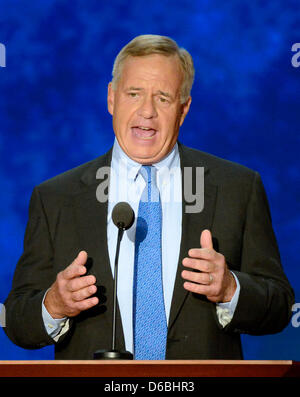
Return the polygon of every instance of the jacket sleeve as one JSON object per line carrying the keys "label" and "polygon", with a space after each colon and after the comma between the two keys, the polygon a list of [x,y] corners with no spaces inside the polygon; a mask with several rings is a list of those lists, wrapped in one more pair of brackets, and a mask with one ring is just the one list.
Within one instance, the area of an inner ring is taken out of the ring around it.
{"label": "jacket sleeve", "polygon": [[42,347],[54,343],[52,339],[46,332],[42,317],[42,303],[45,292],[55,280],[55,276],[52,269],[53,255],[53,249],[46,216],[38,189],[39,188],[35,188],[32,194],[29,209],[29,217],[24,240],[24,248],[23,253],[17,264],[13,280],[12,288],[5,302],[6,316],[6,326],[4,329],[9,338],[16,344],[24,348],[32,349]]}
{"label": "jacket sleeve", "polygon": [[244,230],[241,263],[241,267],[240,271],[234,271],[240,283],[240,293],[238,303],[232,320],[225,328],[226,331],[230,331],[255,335],[269,334],[279,332],[288,325],[292,312],[292,306],[294,302],[294,293],[284,273],[281,263],[277,244],[272,225],[269,207],[263,185],[259,174],[255,173],[248,203]]}

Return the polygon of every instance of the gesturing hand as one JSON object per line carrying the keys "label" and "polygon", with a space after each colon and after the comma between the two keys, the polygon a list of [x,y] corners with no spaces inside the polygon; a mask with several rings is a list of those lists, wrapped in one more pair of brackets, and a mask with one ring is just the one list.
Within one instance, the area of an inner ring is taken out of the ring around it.
{"label": "gesturing hand", "polygon": [[236,289],[236,283],[234,277],[228,268],[224,256],[213,249],[213,245],[211,232],[209,230],[205,230],[201,233],[200,242],[201,248],[196,248],[190,249],[188,253],[189,257],[184,258],[182,262],[184,266],[200,271],[201,272],[197,272],[185,270],[182,273],[182,278],[186,280],[183,285],[186,290],[199,294],[205,295],[207,299],[213,302],[227,302],[231,300]]}
{"label": "gesturing hand", "polygon": [[56,280],[52,285],[45,297],[44,304],[47,310],[52,317],[57,319],[67,317],[73,317],[79,314],[81,311],[86,310],[98,304],[99,301],[97,297],[89,297],[97,292],[97,288],[95,284],[96,278],[92,275],[82,277],[86,272],[85,264],[87,260],[87,254],[85,251],[81,251],[72,263],[66,268],[58,274]]}

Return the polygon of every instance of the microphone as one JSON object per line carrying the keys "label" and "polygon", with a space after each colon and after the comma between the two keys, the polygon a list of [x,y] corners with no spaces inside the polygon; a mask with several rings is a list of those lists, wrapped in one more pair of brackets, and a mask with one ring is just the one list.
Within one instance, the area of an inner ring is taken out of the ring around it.
{"label": "microphone", "polygon": [[119,229],[126,230],[130,228],[134,222],[135,216],[134,212],[130,205],[126,202],[121,202],[117,204],[116,204],[112,212],[112,219],[114,223]]}
{"label": "microphone", "polygon": [[118,228],[118,235],[114,268],[114,276],[113,299],[113,307],[112,330],[112,343],[111,350],[97,350],[94,354],[94,359],[105,360],[121,359],[132,360],[133,358],[132,352],[116,350],[115,346],[116,344],[116,320],[117,298],[118,265],[120,246],[121,241],[125,230],[127,230],[133,225],[135,217],[134,211],[128,203],[124,202],[119,202],[121,203],[116,204],[112,212],[112,219],[114,223]]}

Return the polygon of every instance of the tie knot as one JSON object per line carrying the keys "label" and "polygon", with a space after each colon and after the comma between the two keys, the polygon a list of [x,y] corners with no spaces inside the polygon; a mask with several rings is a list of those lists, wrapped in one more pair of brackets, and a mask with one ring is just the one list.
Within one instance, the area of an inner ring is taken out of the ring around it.
{"label": "tie knot", "polygon": [[156,184],[156,168],[153,166],[144,166],[146,165],[142,166],[140,170],[140,174],[141,174],[146,183],[146,187],[142,196],[142,200],[145,201],[158,202],[159,200],[159,191]]}
{"label": "tie knot", "polygon": [[154,182],[155,180],[155,167],[151,166],[149,166],[143,165],[140,170],[140,172],[146,183],[150,184]]}

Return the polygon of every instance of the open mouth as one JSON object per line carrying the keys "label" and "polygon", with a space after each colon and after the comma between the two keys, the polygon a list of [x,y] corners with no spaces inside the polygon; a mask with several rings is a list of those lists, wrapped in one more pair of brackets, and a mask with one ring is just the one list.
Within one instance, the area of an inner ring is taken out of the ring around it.
{"label": "open mouth", "polygon": [[152,140],[155,135],[157,131],[157,130],[154,129],[149,127],[139,126],[132,127],[132,129],[133,135],[140,139],[147,140]]}

